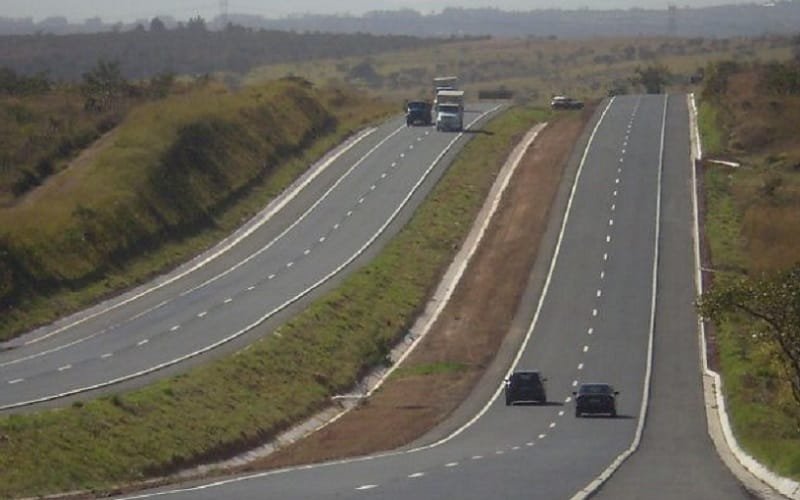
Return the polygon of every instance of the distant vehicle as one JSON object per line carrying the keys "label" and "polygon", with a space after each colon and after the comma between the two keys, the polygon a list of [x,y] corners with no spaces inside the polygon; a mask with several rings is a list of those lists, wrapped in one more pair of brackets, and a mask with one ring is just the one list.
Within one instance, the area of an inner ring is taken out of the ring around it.
{"label": "distant vehicle", "polygon": [[611,385],[604,383],[587,383],[580,385],[577,391],[573,392],[575,399],[575,416],[580,417],[587,414],[594,414],[607,415],[613,417],[617,417],[616,397],[619,393]]}
{"label": "distant vehicle", "polygon": [[407,103],[406,110],[406,122],[407,126],[418,125],[431,125],[433,120],[431,104],[426,101],[411,101]]}
{"label": "distant vehicle", "polygon": [[442,90],[437,93],[435,109],[436,117],[436,127],[437,131],[457,131],[459,132],[463,130],[464,100],[464,91],[456,90]]}
{"label": "distant vehicle", "polygon": [[505,400],[507,407],[516,403],[545,403],[547,400],[544,384],[546,380],[538,371],[516,371],[505,381]]}
{"label": "distant vehicle", "polygon": [[581,109],[585,106],[583,102],[574,98],[565,96],[554,96],[551,101],[551,109]]}

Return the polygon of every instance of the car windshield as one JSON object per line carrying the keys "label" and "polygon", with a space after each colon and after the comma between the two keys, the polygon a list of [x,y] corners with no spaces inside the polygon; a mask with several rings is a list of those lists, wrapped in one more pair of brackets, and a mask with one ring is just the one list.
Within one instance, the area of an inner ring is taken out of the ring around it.
{"label": "car windshield", "polygon": [[525,372],[521,373],[517,373],[513,375],[514,381],[524,382],[528,382],[537,381],[539,378],[538,373],[534,372]]}
{"label": "car windshield", "polygon": [[613,388],[606,384],[588,384],[580,387],[579,392],[581,394],[613,394]]}
{"label": "car windshield", "polygon": [[438,107],[440,112],[449,113],[456,113],[460,110],[458,105],[446,104],[442,104]]}
{"label": "car windshield", "polygon": [[411,110],[424,110],[426,106],[427,105],[423,102],[412,102],[408,103],[408,109]]}

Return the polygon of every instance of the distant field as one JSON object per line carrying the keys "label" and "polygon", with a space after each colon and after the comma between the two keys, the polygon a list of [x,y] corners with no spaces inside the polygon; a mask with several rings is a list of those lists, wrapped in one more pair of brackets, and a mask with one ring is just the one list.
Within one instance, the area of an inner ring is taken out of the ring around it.
{"label": "distant field", "polygon": [[664,38],[618,38],[584,40],[496,39],[462,42],[404,51],[388,52],[380,55],[267,66],[255,69],[244,77],[244,83],[259,82],[291,74],[301,76],[315,82],[346,81],[397,101],[430,95],[430,82],[434,76],[459,75],[465,89],[473,94],[482,89],[506,88],[515,92],[516,100],[544,104],[554,94],[566,93],[583,98],[604,97],[613,86],[623,85],[634,92],[628,81],[637,66],[664,64],[673,74],[672,88],[678,90],[687,88],[690,76],[713,60],[785,60],[791,56],[791,39],[775,38],[724,40]]}

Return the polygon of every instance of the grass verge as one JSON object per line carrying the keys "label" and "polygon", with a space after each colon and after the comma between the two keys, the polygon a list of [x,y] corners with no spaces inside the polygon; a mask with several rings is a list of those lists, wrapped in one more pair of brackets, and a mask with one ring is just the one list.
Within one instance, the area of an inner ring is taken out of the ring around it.
{"label": "grass verge", "polygon": [[514,107],[490,122],[467,146],[400,234],[370,263],[282,327],[242,352],[131,393],[112,396],[41,414],[12,416],[0,419],[0,497],[43,494],[74,489],[104,490],[116,484],[168,473],[193,464],[225,457],[260,443],[327,404],[329,396],[349,388],[370,366],[383,362],[391,345],[407,331],[465,236],[508,153],[524,131],[544,116],[541,111]]}
{"label": "grass verge", "polygon": [[[800,480],[800,417],[797,405],[792,398],[777,352],[755,338],[751,320],[742,316],[736,320],[716,325],[716,338],[725,396],[734,432],[745,450],[776,473]],[[705,226],[716,282],[721,282],[758,271],[766,267],[763,256],[754,255],[751,249],[755,237],[748,231],[746,222],[764,209],[765,203],[773,210],[787,200],[765,200],[762,192],[765,180],[775,173],[759,166],[733,169],[709,164],[704,171],[704,182],[706,203]],[[705,102],[700,109],[701,133],[706,149],[712,153],[724,152],[722,133],[712,125],[719,112],[714,105]],[[784,258],[772,259],[772,265],[781,265]],[[770,227],[769,220],[762,220],[759,227]]]}

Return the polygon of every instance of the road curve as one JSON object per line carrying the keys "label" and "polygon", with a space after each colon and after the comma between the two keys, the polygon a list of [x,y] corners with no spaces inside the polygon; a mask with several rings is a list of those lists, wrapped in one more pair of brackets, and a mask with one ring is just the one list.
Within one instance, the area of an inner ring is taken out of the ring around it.
{"label": "road curve", "polygon": [[[692,266],[683,262],[691,229],[690,217],[674,207],[686,194],[688,164],[686,101],[683,97],[625,96],[611,100],[597,122],[578,170],[551,266],[537,307],[524,307],[530,327],[512,367],[541,369],[548,377],[548,405],[505,407],[500,396],[501,376],[492,381],[495,395],[469,422],[445,438],[413,448],[363,458],[269,472],[187,487],[149,492],[129,498],[285,498],[292,499],[355,498],[457,498],[462,499],[517,498],[566,499],[580,494],[613,463],[630,452],[644,429],[644,447],[665,445],[650,443],[650,427],[644,425],[649,401],[655,409],[652,420],[662,419],[664,403],[686,411],[685,418],[704,420],[697,412],[695,388],[681,386],[689,396],[662,398],[661,384],[669,367],[661,364],[676,355],[683,363],[673,366],[699,387],[699,358],[682,341],[673,349],[667,336],[682,326],[694,296],[691,284]],[[582,381],[607,381],[621,391],[619,418],[574,418],[571,397],[572,389]],[[691,481],[707,481],[698,489],[675,488],[672,492],[701,491],[702,495],[684,494],[688,498],[744,498],[735,480],[718,467],[706,439],[700,456],[690,464],[697,469]],[[625,498],[652,498],[646,478],[638,483],[621,483],[618,493]],[[671,469],[665,469],[656,484],[667,492]],[[617,473],[620,479],[638,458],[634,453]],[[696,339],[693,321],[688,321],[686,337]],[[655,373],[656,386],[650,395],[650,376]],[[677,452],[673,446],[662,449],[662,453]],[[675,327],[668,326],[675,315]]]}
{"label": "road curve", "polygon": [[[429,127],[406,127],[402,119],[392,119],[339,154],[265,222],[222,244],[228,249],[214,258],[208,258],[189,272],[184,269],[133,292],[13,341],[14,348],[0,352],[0,411],[64,404],[72,397],[88,397],[105,388],[126,389],[184,369],[190,364],[243,346],[307,304],[312,298],[342,279],[344,274],[374,254],[406,221],[471,134],[438,133]],[[478,127],[498,106],[478,103],[468,110],[464,121]]]}

